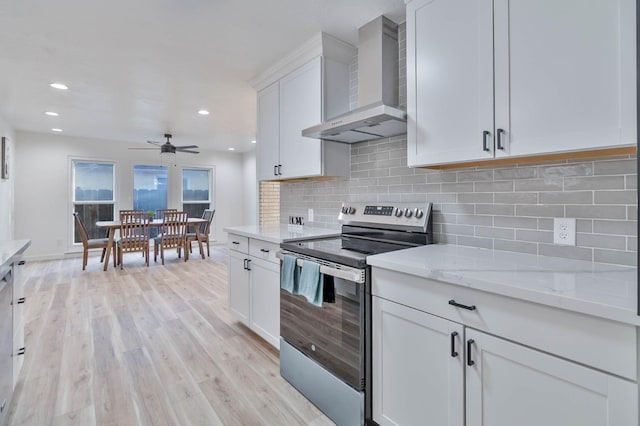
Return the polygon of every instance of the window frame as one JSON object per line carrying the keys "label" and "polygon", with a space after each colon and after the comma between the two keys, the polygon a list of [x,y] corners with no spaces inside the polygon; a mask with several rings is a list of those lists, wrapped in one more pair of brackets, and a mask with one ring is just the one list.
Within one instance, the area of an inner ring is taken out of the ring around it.
{"label": "window frame", "polygon": [[[73,215],[76,205],[87,205],[96,204],[107,205],[111,204],[113,209],[113,217],[115,218],[117,203],[117,164],[114,160],[110,160],[98,158],[86,157],[70,156],[68,169],[69,177],[68,182],[69,196],[69,200],[68,204],[69,208],[68,216],[69,220],[69,225],[68,240],[70,243],[70,248],[76,251],[78,247],[82,247],[82,242],[75,242],[75,221]],[[107,164],[112,166],[112,201],[100,200],[76,201],[76,193],[75,189],[76,177],[76,163]]]}
{"label": "window frame", "polygon": [[[184,204],[208,204],[210,210],[215,208],[214,198],[215,200],[214,189],[214,178],[215,168],[210,166],[182,166],[180,169],[180,200],[183,211],[184,209]],[[206,200],[184,201],[184,174],[185,170],[208,171],[208,199]]]}

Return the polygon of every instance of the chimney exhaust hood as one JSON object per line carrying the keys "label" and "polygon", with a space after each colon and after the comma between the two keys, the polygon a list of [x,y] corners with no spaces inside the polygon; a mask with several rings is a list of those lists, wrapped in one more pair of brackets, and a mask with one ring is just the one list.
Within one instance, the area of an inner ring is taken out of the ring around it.
{"label": "chimney exhaust hood", "polygon": [[302,131],[303,136],[345,143],[353,143],[399,135],[407,133],[406,112],[398,107],[398,55],[397,24],[385,17],[381,16],[359,29],[358,63],[358,100],[359,108]]}

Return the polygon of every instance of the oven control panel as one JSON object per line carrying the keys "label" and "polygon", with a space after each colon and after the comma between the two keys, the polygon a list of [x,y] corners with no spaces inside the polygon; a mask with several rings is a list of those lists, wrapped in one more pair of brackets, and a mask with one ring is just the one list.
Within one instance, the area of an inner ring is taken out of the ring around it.
{"label": "oven control panel", "polygon": [[391,216],[392,215],[394,208],[393,206],[383,206],[365,205],[363,214],[366,215]]}
{"label": "oven control panel", "polygon": [[381,204],[352,202],[353,203],[343,203],[338,218],[340,223],[350,225],[389,227],[389,229],[398,228],[425,232],[430,224],[431,218],[431,203],[417,204],[419,203],[379,203]]}

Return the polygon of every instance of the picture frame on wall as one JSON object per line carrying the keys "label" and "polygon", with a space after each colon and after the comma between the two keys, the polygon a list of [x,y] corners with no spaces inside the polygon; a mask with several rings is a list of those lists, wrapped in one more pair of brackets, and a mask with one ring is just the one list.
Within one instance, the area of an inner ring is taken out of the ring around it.
{"label": "picture frame on wall", "polygon": [[9,179],[9,141],[7,137],[2,137],[1,142],[1,170],[0,177],[3,179]]}

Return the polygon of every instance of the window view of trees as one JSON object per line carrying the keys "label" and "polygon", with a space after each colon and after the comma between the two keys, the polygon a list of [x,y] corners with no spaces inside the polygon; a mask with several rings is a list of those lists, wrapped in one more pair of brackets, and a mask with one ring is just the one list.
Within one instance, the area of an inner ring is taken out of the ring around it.
{"label": "window view of trees", "polygon": [[[98,229],[95,225],[96,221],[113,220],[115,200],[114,187],[114,163],[108,163],[73,161],[72,173],[73,205],[74,211],[78,212],[86,227],[89,239],[104,237],[104,230]],[[74,221],[74,243],[81,243],[81,238],[79,232],[75,227]]]}

